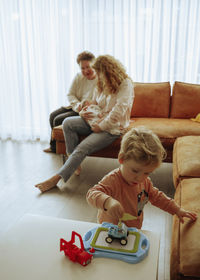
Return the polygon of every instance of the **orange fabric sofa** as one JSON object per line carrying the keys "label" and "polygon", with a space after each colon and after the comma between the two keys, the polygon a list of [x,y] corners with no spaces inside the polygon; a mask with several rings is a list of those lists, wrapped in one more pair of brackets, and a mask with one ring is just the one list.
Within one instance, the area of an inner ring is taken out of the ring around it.
{"label": "orange fabric sofa", "polygon": [[186,218],[184,224],[181,224],[177,216],[173,215],[172,236],[171,244],[170,265],[170,280],[195,280],[200,279],[200,237],[199,239],[200,231],[200,136],[186,136],[178,138],[175,142],[173,152],[173,177],[175,189],[175,199],[179,205],[185,209],[196,212],[198,216],[197,220],[193,222]]}
{"label": "orange fabric sofa", "polygon": [[[136,126],[134,127],[145,126],[155,132],[159,137],[163,145],[167,152],[167,157],[165,161],[172,162],[172,158],[173,144],[178,137],[190,135],[200,135],[200,123],[192,121],[191,118],[195,118],[200,111],[200,85],[185,83],[176,81],[173,85],[172,94],[171,91],[171,86],[169,82],[155,83],[134,83],[134,87],[135,97],[131,113],[130,126],[128,127]],[[120,146],[121,137],[110,145],[94,154],[92,156],[113,158],[117,158]],[[66,154],[65,143],[62,129],[62,125],[53,129],[52,136],[56,141],[56,154]]]}

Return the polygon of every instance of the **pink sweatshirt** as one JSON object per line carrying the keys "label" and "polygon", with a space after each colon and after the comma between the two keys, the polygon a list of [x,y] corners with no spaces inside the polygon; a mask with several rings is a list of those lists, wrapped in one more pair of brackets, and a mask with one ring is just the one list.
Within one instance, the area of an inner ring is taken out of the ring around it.
{"label": "pink sweatshirt", "polygon": [[145,204],[150,200],[151,204],[173,215],[177,212],[180,208],[173,199],[169,198],[165,194],[154,187],[149,177],[143,182],[136,186],[132,186],[127,183],[122,176],[120,169],[119,167],[108,174],[96,185],[90,189],[87,194],[87,199],[88,203],[94,207],[98,208],[98,214],[97,218],[99,223],[106,222],[117,224],[118,220],[109,215],[105,209],[104,211],[104,205],[106,200],[111,197],[119,201],[124,208],[125,212],[138,217],[137,220],[131,220],[125,222],[128,227],[135,227],[140,229],[142,227],[143,217],[143,208]]}

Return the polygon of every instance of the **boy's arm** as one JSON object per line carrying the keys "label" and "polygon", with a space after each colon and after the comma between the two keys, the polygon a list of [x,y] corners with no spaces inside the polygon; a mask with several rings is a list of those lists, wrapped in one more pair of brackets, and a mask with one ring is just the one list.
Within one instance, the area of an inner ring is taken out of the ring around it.
{"label": "boy's arm", "polygon": [[111,172],[103,177],[98,183],[88,190],[86,197],[87,202],[92,206],[100,209],[104,209],[104,204],[106,200],[110,197],[112,197],[113,190],[115,185],[115,176],[112,176],[112,175],[114,171],[111,171]]}
{"label": "boy's arm", "polygon": [[120,203],[120,202],[114,199],[110,196],[99,190],[98,191],[98,186],[95,186],[89,190],[86,197],[88,203],[92,206],[96,208],[101,209],[105,211],[107,211],[108,214],[118,220],[122,217],[125,211]]}
{"label": "boy's arm", "polygon": [[105,203],[110,197],[110,195],[106,194],[104,189],[100,186],[99,185],[95,185],[95,186],[88,190],[86,197],[87,202],[92,206],[99,209],[104,209],[105,211]]}
{"label": "boy's arm", "polygon": [[148,177],[147,182],[148,186],[148,190],[147,191],[149,196],[149,200],[151,203],[153,205],[173,215],[177,213],[179,211],[180,207],[175,201],[174,199],[170,198],[161,191],[160,191],[155,187],[153,185],[150,179]]}
{"label": "boy's arm", "polygon": [[123,216],[124,212],[124,210],[120,202],[116,199],[115,199],[117,196],[116,191],[120,189],[117,187],[120,183],[119,178],[118,169],[112,171],[108,174],[96,185],[90,189],[89,190],[86,196],[87,202],[94,207],[106,211],[109,215],[114,217],[115,219],[119,219]]}
{"label": "boy's arm", "polygon": [[107,211],[108,211],[109,215],[119,220],[121,217],[122,219],[122,217],[125,212],[122,206],[119,201],[116,200],[111,197],[110,197],[106,199],[104,205],[104,210]]}
{"label": "boy's arm", "polygon": [[189,211],[187,211],[182,208],[176,203],[174,199],[170,198],[156,188],[152,185],[151,181],[148,183],[150,184],[149,189],[149,199],[152,204],[169,213],[173,215],[176,214],[182,223],[184,223],[183,217],[185,217],[189,218],[194,221],[196,220],[197,216],[197,214],[193,212]]}

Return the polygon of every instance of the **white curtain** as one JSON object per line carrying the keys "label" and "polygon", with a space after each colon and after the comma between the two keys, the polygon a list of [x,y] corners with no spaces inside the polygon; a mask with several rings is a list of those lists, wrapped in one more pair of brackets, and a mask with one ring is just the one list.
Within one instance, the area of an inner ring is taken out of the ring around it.
{"label": "white curtain", "polygon": [[76,60],[76,55],[84,50],[89,50],[97,56],[101,54],[112,54],[121,61],[134,81],[141,82],[158,82],[169,81],[173,84],[174,80],[193,83],[200,83],[200,0],[194,0],[0,0],[0,138],[5,139],[9,138],[17,140],[49,140],[50,133],[49,118],[50,112],[67,103],[66,94],[74,76],[79,70]]}

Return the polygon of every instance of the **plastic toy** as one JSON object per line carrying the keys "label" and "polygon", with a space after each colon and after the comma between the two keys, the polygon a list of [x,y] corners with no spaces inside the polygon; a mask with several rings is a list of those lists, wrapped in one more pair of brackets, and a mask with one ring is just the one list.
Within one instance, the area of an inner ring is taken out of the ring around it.
{"label": "plastic toy", "polygon": [[[71,240],[69,241],[63,240],[65,239],[60,239],[60,251],[64,251],[65,255],[66,256],[73,262],[77,262],[81,264],[82,266],[86,266],[87,265],[91,262],[93,255],[86,251],[85,252],[83,241],[81,235],[74,231],[72,231]],[[80,241],[81,248],[77,247],[74,243],[75,243],[75,236],[78,236]]]}
{"label": "plastic toy", "polygon": [[124,261],[130,263],[137,263],[143,260],[148,254],[149,248],[150,246],[148,238],[140,231],[138,229],[131,227],[126,228],[128,233],[127,237],[127,241],[126,245],[123,245],[117,240],[107,244],[106,238],[108,235],[109,229],[113,227],[119,227],[110,223],[105,222],[100,226],[94,228],[90,230],[83,236],[83,240],[84,246],[86,251],[92,252],[94,257],[104,257],[116,259]]}
{"label": "plastic toy", "polygon": [[124,213],[121,219],[120,218],[120,222],[123,221],[134,220],[138,218],[137,216],[134,216],[128,213]]}
{"label": "plastic toy", "polygon": [[127,237],[129,233],[128,230],[127,226],[123,223],[120,222],[118,225],[112,225],[108,230],[108,235],[105,239],[107,243],[112,243],[114,239],[116,239],[120,240],[120,244],[122,245],[126,245],[127,243]]}
{"label": "plastic toy", "polygon": [[137,219],[137,217],[132,215],[128,213],[124,213],[123,217],[120,219],[118,225],[114,225],[109,228],[108,231],[108,236],[105,238],[106,242],[111,244],[112,243],[114,239],[116,239],[120,240],[120,244],[122,245],[126,245],[127,243],[127,239],[129,232],[127,227],[123,222],[122,224],[122,220],[125,221],[130,220]]}

